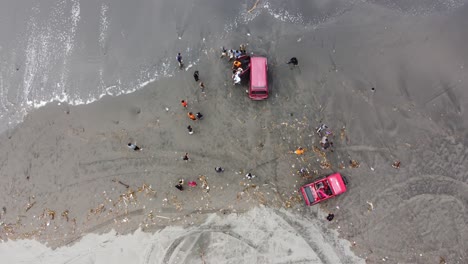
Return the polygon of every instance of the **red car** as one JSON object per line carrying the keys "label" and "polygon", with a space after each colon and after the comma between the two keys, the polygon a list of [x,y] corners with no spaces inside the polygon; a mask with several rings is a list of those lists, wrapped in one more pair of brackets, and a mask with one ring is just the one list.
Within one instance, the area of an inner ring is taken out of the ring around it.
{"label": "red car", "polygon": [[251,57],[250,62],[250,83],[248,92],[249,96],[252,100],[263,100],[268,98],[268,93],[269,93],[268,89],[267,72],[268,67],[267,64],[267,58],[263,57]]}
{"label": "red car", "polygon": [[307,206],[313,205],[328,199],[346,192],[346,188],[347,182],[346,178],[339,173],[335,173],[320,179],[308,184],[301,187],[300,190]]}

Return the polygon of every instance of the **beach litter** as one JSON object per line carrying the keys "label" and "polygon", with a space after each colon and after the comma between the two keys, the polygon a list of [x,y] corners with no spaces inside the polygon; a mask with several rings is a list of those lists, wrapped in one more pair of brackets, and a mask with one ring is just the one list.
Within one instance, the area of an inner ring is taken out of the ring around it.
{"label": "beach litter", "polygon": [[52,219],[50,220],[54,220],[56,212],[55,214],[55,211],[49,209],[45,209],[42,215],[41,214],[41,218],[46,217],[44,216],[48,216]]}
{"label": "beach litter", "polygon": [[368,211],[373,211],[374,209],[373,203],[372,203],[368,201],[365,202],[368,204]]}
{"label": "beach litter", "polygon": [[401,168],[400,167],[401,162],[399,161],[395,161],[392,165],[393,168],[397,169]]}
{"label": "beach litter", "polygon": [[28,212],[36,203],[36,201],[32,202],[33,203],[29,202],[26,207],[26,210],[24,211]]}
{"label": "beach litter", "polygon": [[124,186],[128,189],[130,186],[127,184],[126,184],[119,180],[118,182],[116,179],[113,179],[112,182],[116,182]]}
{"label": "beach litter", "polygon": [[206,176],[202,175],[201,176],[200,174],[199,179],[202,183],[202,188],[206,190],[206,192],[208,192],[210,188],[206,179]]}
{"label": "beach litter", "polygon": [[353,168],[358,168],[360,167],[360,163],[358,161],[354,160],[350,160],[349,163],[350,163],[350,167]]}
{"label": "beach litter", "polygon": [[69,216],[68,218],[69,210],[66,210],[62,212],[61,216],[65,218],[68,223],[69,220]]}

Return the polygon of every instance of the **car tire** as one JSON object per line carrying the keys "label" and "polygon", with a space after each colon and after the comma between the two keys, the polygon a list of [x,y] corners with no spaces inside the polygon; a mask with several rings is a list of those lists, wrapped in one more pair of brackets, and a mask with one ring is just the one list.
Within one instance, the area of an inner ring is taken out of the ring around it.
{"label": "car tire", "polygon": [[343,181],[345,185],[346,186],[347,186],[349,182],[347,178],[344,176],[342,176]]}

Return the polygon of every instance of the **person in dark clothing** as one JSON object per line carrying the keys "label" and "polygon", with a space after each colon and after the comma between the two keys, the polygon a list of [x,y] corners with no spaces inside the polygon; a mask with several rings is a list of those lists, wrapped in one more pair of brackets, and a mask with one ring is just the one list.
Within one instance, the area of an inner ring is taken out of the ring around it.
{"label": "person in dark clothing", "polygon": [[327,214],[329,215],[325,218],[329,221],[332,221],[334,217],[334,214]]}
{"label": "person in dark clothing", "polygon": [[193,129],[190,125],[187,127],[189,134],[193,134]]}
{"label": "person in dark clothing", "polygon": [[177,57],[176,58],[178,62],[180,68],[183,68],[183,63],[181,53],[178,53]]}
{"label": "person in dark clothing", "polygon": [[199,120],[203,119],[203,115],[199,112],[197,113],[196,114],[196,118]]}
{"label": "person in dark clothing", "polygon": [[182,191],[185,189],[183,188],[184,180],[182,179],[180,179],[178,183],[175,187],[181,191]]}
{"label": "person in dark clothing", "polygon": [[194,78],[197,83],[199,80],[199,71],[195,71],[193,75]]}
{"label": "person in dark clothing", "polygon": [[219,173],[224,172],[224,169],[221,167],[215,167],[215,171]]}
{"label": "person in dark clothing", "polygon": [[292,57],[287,64],[292,64],[293,66],[297,66],[298,64],[298,59],[296,57]]}

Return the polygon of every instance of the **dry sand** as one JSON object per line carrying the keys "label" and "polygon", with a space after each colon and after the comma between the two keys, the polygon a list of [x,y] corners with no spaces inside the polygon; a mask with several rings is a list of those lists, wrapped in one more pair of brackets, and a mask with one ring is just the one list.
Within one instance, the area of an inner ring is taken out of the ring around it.
{"label": "dry sand", "polygon": [[[160,80],[135,93],[116,97],[106,97],[98,102],[84,106],[50,104],[28,115],[22,124],[0,136],[0,160],[2,215],[1,239],[33,238],[53,248],[73,244],[88,233],[105,233],[113,229],[122,235],[140,228],[144,231],[162,230],[162,235],[137,234],[127,240],[160,241],[157,255],[154,260],[166,263],[201,263],[200,252],[189,242],[196,236],[201,249],[210,249],[224,256],[214,256],[207,252],[207,263],[224,258],[230,264],[232,253],[222,249],[236,247],[249,264],[254,257],[259,263],[355,263],[355,259],[333,239],[327,240],[327,229],[319,228],[303,237],[307,219],[312,218],[310,225],[324,227],[325,213],[332,212],[336,215],[330,226],[351,242],[353,251],[369,263],[466,263],[468,250],[467,121],[467,40],[467,5],[445,13],[415,14],[372,2],[356,5],[334,19],[314,27],[282,22],[261,11],[246,27],[233,32],[230,41],[215,39],[204,53],[195,54],[200,60],[195,66],[170,78]],[[269,56],[271,95],[267,101],[255,102],[248,99],[243,88],[232,86],[225,61],[219,59],[218,47],[248,42],[250,51]],[[340,171],[351,179],[348,192],[321,205],[322,212],[317,212],[318,206],[305,208],[297,192],[300,185],[335,171]],[[210,243],[204,242],[203,227],[213,225],[230,234],[263,215],[272,219],[259,221],[255,228],[268,227],[267,231],[245,230],[240,237],[252,239],[254,249],[247,251],[230,236],[226,238],[210,234]],[[334,132],[334,152],[322,153],[313,149],[320,141],[313,130],[324,121]],[[210,188],[208,194],[199,187],[180,192],[174,186],[179,178],[196,181],[199,175],[206,175]],[[288,252],[285,245],[279,243],[288,238],[282,229],[291,230],[291,237],[302,235],[290,258],[276,259],[278,252]],[[189,101],[189,111],[205,113],[205,120],[194,122],[189,120],[179,103],[182,98]],[[202,94],[191,76],[196,68],[206,86],[206,95]],[[278,225],[285,213],[290,222],[294,211],[302,228],[292,229],[296,224]],[[75,247],[92,247],[104,243],[93,235]],[[300,67],[291,70],[283,63],[293,55],[299,57]],[[311,179],[303,179],[296,172],[302,166],[316,172]],[[142,152],[132,152],[125,145],[131,141],[144,148]],[[309,150],[298,158],[289,152],[300,146]],[[288,212],[269,209],[248,210],[261,204],[269,208],[284,208]],[[101,257],[90,258],[76,263],[102,263]],[[258,176],[251,182],[242,177],[247,171]],[[226,167],[225,173],[215,174],[214,166]],[[126,244],[119,238],[112,238],[117,248]],[[195,135],[188,135],[186,128],[190,124],[194,127]],[[349,160],[358,160],[360,167],[351,168]],[[192,161],[184,162],[181,158],[187,151]],[[2,251],[19,244],[1,244]],[[56,254],[46,250],[46,259],[53,259]],[[394,161],[402,161],[399,170],[392,167]],[[259,249],[265,238],[271,247]],[[146,246],[137,245],[147,253],[151,250]],[[66,255],[67,247],[55,250]],[[237,212],[247,214],[237,221]],[[75,257],[88,258],[79,252]],[[274,237],[271,242],[262,235]],[[265,29],[267,23],[275,26]]]}
{"label": "dry sand", "polygon": [[[21,241],[4,244],[0,247],[0,253],[5,263],[60,263],[143,263],[277,263],[364,263],[364,261],[352,256],[348,244],[338,240],[336,232],[328,231],[321,221],[313,218],[305,219],[284,210],[275,210],[264,208],[256,208],[244,214],[231,214],[227,216],[210,215],[204,223],[186,228],[178,226],[172,226],[159,230],[154,234],[138,230],[132,234],[119,236],[112,232],[104,235],[88,234],[79,242],[69,247],[61,247],[54,251],[35,241]],[[23,248],[30,248],[26,253]]]}

